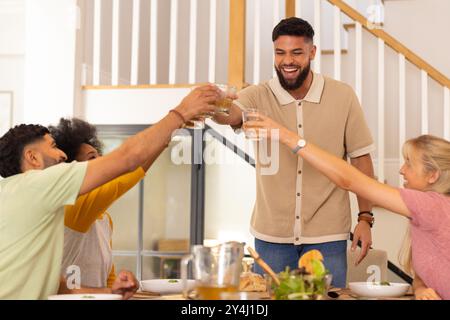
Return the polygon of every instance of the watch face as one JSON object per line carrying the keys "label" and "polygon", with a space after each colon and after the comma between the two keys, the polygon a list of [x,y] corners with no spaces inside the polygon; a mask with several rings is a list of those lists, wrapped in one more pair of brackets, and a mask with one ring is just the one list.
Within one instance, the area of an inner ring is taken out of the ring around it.
{"label": "watch face", "polygon": [[298,146],[303,147],[306,145],[306,141],[302,139],[298,141]]}

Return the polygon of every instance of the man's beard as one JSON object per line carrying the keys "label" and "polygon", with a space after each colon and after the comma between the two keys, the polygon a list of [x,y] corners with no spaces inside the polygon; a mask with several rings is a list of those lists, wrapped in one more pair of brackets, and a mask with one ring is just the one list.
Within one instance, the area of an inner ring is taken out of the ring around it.
{"label": "man's beard", "polygon": [[297,78],[292,82],[292,81],[288,82],[284,77],[281,71],[276,67],[275,68],[278,78],[282,87],[287,91],[292,91],[297,89],[301,87],[308,76],[308,75],[310,71],[310,65],[311,63],[309,61],[308,65],[303,68]]}
{"label": "man's beard", "polygon": [[58,164],[62,162],[47,156],[43,156],[43,164],[44,168],[42,169],[46,169],[53,166]]}

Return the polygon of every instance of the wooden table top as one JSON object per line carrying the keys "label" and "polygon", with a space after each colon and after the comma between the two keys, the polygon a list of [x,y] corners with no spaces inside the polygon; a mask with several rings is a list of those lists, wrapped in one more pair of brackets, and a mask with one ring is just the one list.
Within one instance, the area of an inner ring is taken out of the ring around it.
{"label": "wooden table top", "polygon": [[[409,293],[404,296],[395,298],[389,297],[384,298],[382,297],[372,298],[364,297],[360,297],[354,294],[351,290],[347,288],[341,289],[336,288],[329,291],[334,292],[338,294],[337,298],[328,297],[324,300],[414,300],[414,295],[411,293]],[[182,294],[161,295],[157,293],[139,291],[133,296],[132,300],[189,300],[182,296]],[[244,296],[244,300],[270,300],[270,295],[266,292],[247,292]]]}

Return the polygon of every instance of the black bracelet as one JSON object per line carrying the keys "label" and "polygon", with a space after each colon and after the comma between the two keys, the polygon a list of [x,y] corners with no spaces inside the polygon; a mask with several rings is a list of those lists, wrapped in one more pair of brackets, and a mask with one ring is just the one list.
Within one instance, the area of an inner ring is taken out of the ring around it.
{"label": "black bracelet", "polygon": [[370,214],[368,215],[373,216],[373,213],[369,211],[362,211],[358,213],[358,217],[363,214]]}

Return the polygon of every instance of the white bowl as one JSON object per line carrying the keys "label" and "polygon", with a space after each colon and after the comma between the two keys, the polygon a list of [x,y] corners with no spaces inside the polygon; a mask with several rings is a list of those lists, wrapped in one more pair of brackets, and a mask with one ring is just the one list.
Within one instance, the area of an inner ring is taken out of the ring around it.
{"label": "white bowl", "polygon": [[[140,282],[141,288],[142,291],[153,292],[161,294],[175,294],[183,292],[182,279],[152,279],[150,280],[144,280]],[[188,290],[192,290],[195,285],[195,280],[187,280],[187,284]]]}
{"label": "white bowl", "polygon": [[68,294],[52,295],[48,297],[48,300],[122,300],[122,295],[116,294],[96,294],[86,293],[84,294]]}
{"label": "white bowl", "polygon": [[357,295],[363,297],[379,298],[380,297],[400,297],[405,295],[410,287],[410,284],[400,283],[394,283],[390,282],[390,285],[382,285],[378,283],[366,282],[350,282],[349,285],[350,290]]}

